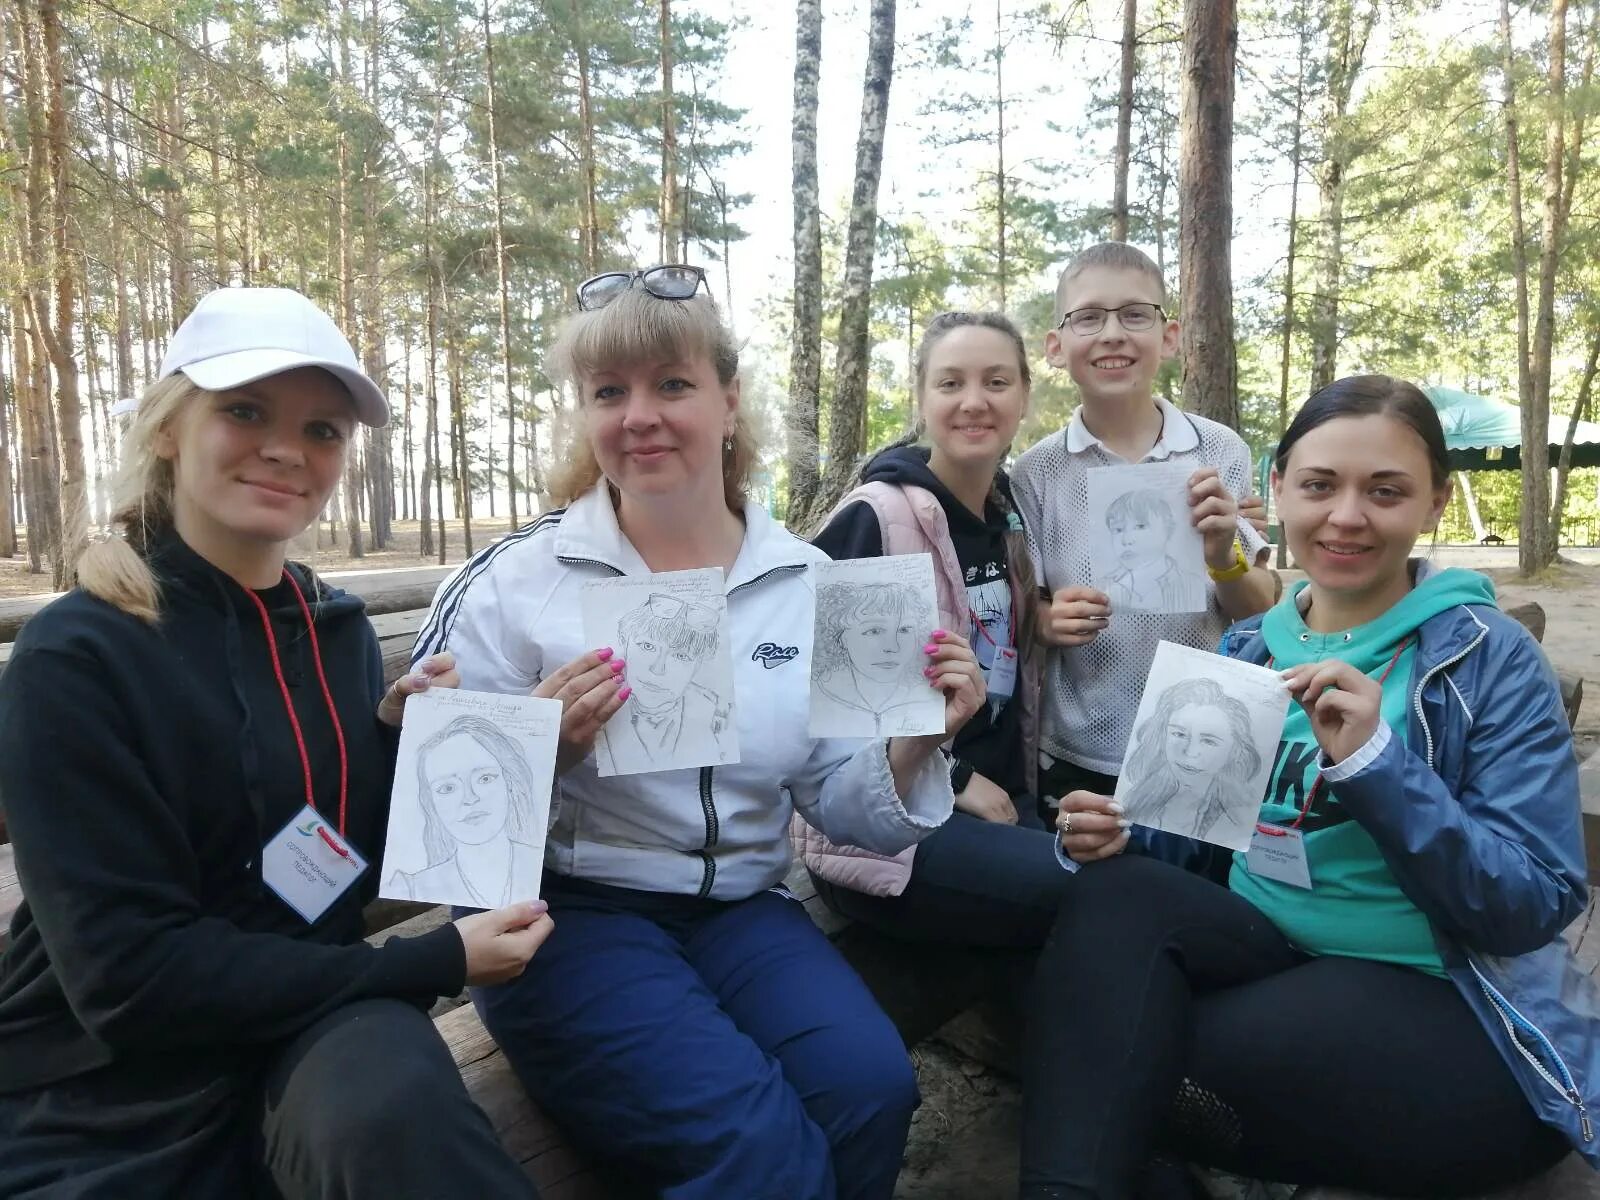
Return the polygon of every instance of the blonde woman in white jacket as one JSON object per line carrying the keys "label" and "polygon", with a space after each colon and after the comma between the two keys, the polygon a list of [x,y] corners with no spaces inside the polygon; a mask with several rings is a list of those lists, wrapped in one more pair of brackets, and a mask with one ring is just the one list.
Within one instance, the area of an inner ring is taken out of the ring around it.
{"label": "blonde woman in white jacket", "polygon": [[[476,1006],[530,1094],[578,1139],[645,1189],[679,1200],[889,1200],[918,1094],[900,1037],[856,975],[780,887],[791,860],[786,830],[793,811],[837,841],[894,854],[934,831],[952,812],[949,764],[939,747],[984,704],[982,675],[964,638],[930,629],[925,675],[946,696],[946,734],[919,738],[817,740],[807,734],[814,588],[808,566],[826,558],[745,499],[755,449],[740,413],[736,347],[691,266],[598,276],[584,285],[556,352],[582,398],[583,432],[559,495],[567,504],[474,558],[442,587],[415,654],[454,652],[465,688],[560,698],[565,706],[544,891],[557,929],[520,980],[474,992]],[[583,643],[582,586],[592,580],[708,566],[724,570],[734,669],[738,763],[600,778],[592,749],[600,727],[633,696],[621,649]]]}

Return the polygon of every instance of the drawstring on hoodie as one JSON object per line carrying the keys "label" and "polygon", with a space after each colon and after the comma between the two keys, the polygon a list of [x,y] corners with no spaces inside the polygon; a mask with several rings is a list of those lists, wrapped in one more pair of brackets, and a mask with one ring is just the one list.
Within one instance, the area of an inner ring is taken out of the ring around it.
{"label": "drawstring on hoodie", "polygon": [[[345,834],[348,796],[348,757],[342,728],[326,677],[314,621],[299,585],[288,570],[284,568],[283,577],[290,585],[306,622],[317,676],[333,727],[340,763],[338,826],[341,837]],[[246,588],[246,592],[258,611],[270,653],[274,673],[297,747],[303,770],[306,801],[309,807],[316,811],[312,771],[302,729],[287,687],[276,639],[265,604],[254,590]],[[328,835],[324,829],[318,830],[329,846],[343,857],[349,858],[349,852]]]}

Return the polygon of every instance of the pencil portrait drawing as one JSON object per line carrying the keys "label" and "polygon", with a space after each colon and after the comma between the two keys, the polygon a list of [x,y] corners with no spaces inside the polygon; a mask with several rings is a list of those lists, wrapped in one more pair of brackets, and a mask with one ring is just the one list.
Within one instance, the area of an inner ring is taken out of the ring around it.
{"label": "pencil portrait drawing", "polygon": [[495,908],[535,895],[542,866],[544,831],[540,814],[548,809],[536,799],[536,778],[521,747],[484,715],[459,715],[420,744],[414,755],[417,801],[422,813],[422,841],[427,864],[415,872],[394,871],[384,890],[390,897],[453,902],[480,908]]}
{"label": "pencil portrait drawing", "polygon": [[736,762],[737,745],[732,723],[731,698],[709,669],[723,641],[724,610],[664,592],[652,592],[616,620],[614,646],[626,665],[631,698],[607,725],[599,748],[603,774],[619,775],[684,766]]}

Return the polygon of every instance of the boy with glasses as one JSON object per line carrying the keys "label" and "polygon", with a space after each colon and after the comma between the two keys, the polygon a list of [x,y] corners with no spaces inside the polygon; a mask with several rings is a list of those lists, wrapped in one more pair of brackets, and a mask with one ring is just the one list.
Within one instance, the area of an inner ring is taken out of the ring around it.
{"label": "boy with glasses", "polygon": [[[1063,271],[1056,290],[1056,328],[1045,336],[1046,361],[1069,372],[1083,399],[1067,428],[1042,440],[1020,456],[1012,475],[1013,488],[1042,569],[1041,637],[1055,648],[1045,670],[1039,789],[1046,798],[1089,793],[1062,805],[1060,823],[1071,822],[1075,813],[1120,816],[1110,800],[1156,645],[1163,639],[1211,650],[1231,621],[1265,610],[1275,601],[1277,578],[1265,567],[1268,545],[1240,510],[1251,489],[1251,460],[1243,439],[1223,425],[1182,412],[1153,393],[1157,370],[1179,347],[1179,321],[1167,317],[1165,285],[1155,264],[1140,251],[1122,243],[1101,243],[1079,254]],[[1087,472],[1095,467],[1159,461],[1193,464],[1189,497],[1191,520],[1203,536],[1209,577],[1207,611],[1194,613],[1116,612],[1108,595],[1088,585],[1094,574],[1088,530]],[[1106,850],[1116,854],[1126,845],[1126,833]],[[1247,497],[1245,513],[1253,516],[1259,501]]]}

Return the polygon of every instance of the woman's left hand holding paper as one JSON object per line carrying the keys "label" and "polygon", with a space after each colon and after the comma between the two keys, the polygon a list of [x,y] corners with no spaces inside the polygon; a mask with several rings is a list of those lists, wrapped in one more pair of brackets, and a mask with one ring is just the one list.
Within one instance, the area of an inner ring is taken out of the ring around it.
{"label": "woman's left hand holding paper", "polygon": [[631,693],[623,678],[625,663],[608,647],[584,653],[542,680],[532,694],[537,697],[559,699],[563,704],[560,735],[556,760],[556,774],[564,774],[590,753],[601,729],[620,709]]}
{"label": "woman's left hand holding paper", "polygon": [[1305,664],[1281,672],[1291,695],[1309,715],[1313,733],[1319,745],[1333,764],[1341,763],[1368,742],[1376,732],[1381,718],[1382,686],[1350,664],[1336,658]]}
{"label": "woman's left hand holding paper", "polygon": [[931,685],[945,694],[945,738],[953,737],[985,704],[987,696],[982,670],[968,642],[959,635],[936,629],[924,649],[931,663],[923,670]]}
{"label": "woman's left hand holding paper", "polygon": [[384,723],[396,727],[402,724],[405,703],[408,697],[433,688],[459,688],[461,679],[451,652],[442,652],[426,658],[411,671],[397,679],[386,692],[378,705],[377,716]]}

